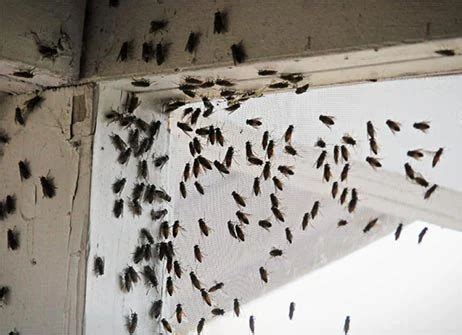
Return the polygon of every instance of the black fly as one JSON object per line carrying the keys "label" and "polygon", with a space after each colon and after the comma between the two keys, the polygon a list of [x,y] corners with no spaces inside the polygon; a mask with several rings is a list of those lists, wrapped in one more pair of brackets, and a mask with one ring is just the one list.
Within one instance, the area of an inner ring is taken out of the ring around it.
{"label": "black fly", "polygon": [[44,176],[40,177],[40,180],[42,188],[43,196],[49,198],[53,198],[56,194],[56,187],[54,182],[54,178],[48,174],[45,178]]}
{"label": "black fly", "polygon": [[101,257],[97,256],[94,260],[94,272],[96,276],[100,276],[104,274],[104,261]]}
{"label": "black fly", "polygon": [[216,11],[214,15],[214,34],[226,33],[225,32],[227,31],[227,17],[226,13],[223,13],[219,11]]}
{"label": "black fly", "polygon": [[162,30],[165,30],[168,25],[169,21],[165,20],[152,20],[150,24],[150,33],[156,33]]}
{"label": "black fly", "polygon": [[127,41],[123,43],[120,49],[119,53],[117,57],[117,61],[124,62],[126,62],[128,59],[131,49],[131,42],[129,41]]}
{"label": "black fly", "polygon": [[18,164],[21,181],[29,179],[31,176],[30,166],[29,163],[27,159],[23,160],[25,161],[19,161]]}
{"label": "black fly", "polygon": [[17,230],[8,229],[7,234],[8,248],[12,250],[17,250],[19,247],[19,232],[15,231]]}
{"label": "black fly", "polygon": [[199,43],[199,39],[200,35],[199,33],[191,32],[190,33],[184,50],[192,54],[196,49]]}

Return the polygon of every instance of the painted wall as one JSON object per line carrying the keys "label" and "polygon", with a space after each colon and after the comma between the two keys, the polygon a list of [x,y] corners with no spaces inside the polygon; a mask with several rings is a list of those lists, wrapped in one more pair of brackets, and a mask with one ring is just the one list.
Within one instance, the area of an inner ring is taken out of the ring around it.
{"label": "painted wall", "polygon": [[[129,131],[105,120],[103,115],[112,109],[121,111],[126,98],[120,91],[105,87],[101,89],[93,171],[92,204],[99,204],[91,208],[90,254],[87,272],[88,280],[87,297],[99,297],[87,300],[85,315],[87,333],[124,334],[126,318],[132,312],[138,313],[138,331],[164,331],[149,314],[153,301],[163,299],[164,306],[160,319],[165,317],[179,335],[195,328],[200,317],[211,318],[211,309],[202,300],[199,292],[192,287],[188,274],[194,271],[206,289],[221,281],[226,284],[222,291],[210,295],[214,306],[230,310],[235,297],[244,304],[269,293],[287,283],[348,254],[395,230],[399,222],[406,223],[420,218],[460,230],[461,209],[454,204],[460,202],[462,186],[457,167],[460,163],[455,153],[460,139],[459,106],[461,102],[455,90],[461,80],[460,76],[420,79],[311,90],[302,96],[291,93],[274,94],[244,102],[241,108],[231,114],[224,110],[224,102],[216,101],[216,112],[207,118],[199,117],[197,128],[213,125],[221,128],[225,141],[224,147],[212,145],[205,139],[200,139],[204,148],[202,155],[212,161],[223,161],[227,146],[234,146],[236,154],[229,176],[218,173],[216,169],[199,175],[198,179],[206,194],[200,195],[193,184],[194,178],[186,182],[187,198],[182,198],[179,187],[185,164],[194,164],[187,144],[192,140],[175,125],[188,119],[181,116],[186,106],[167,115],[161,114],[157,95],[152,93],[138,94],[141,104],[133,114],[147,121],[162,120],[161,131],[152,150],[140,159],[148,159],[149,177],[145,182],[136,176],[138,160],[132,156],[126,167],[114,162],[119,154],[110,143],[109,135],[118,134],[127,142]],[[177,219],[184,228],[174,240],[176,259],[180,261],[183,271],[181,280],[173,275],[174,291],[172,298],[167,294],[165,280],[169,275],[159,262],[150,260],[134,264],[133,255],[136,246],[144,243],[139,234],[141,228],[148,227],[157,242],[164,241],[159,232],[160,222],[150,219],[150,210],[167,207],[170,226]],[[347,180],[339,187],[358,188],[360,201],[357,210],[351,215],[331,195],[331,184],[322,180],[322,171],[312,168],[321,150],[312,148],[319,136],[328,143],[328,160],[336,181],[344,164],[336,165],[332,159],[332,148],[346,132],[358,140],[357,146],[351,149],[351,171]],[[264,156],[260,146],[263,130],[269,130],[277,146],[272,172],[284,182],[285,190],[277,193],[287,221],[278,224],[270,210],[269,194],[276,191],[271,182],[262,180],[262,196],[251,194],[254,177],[262,175],[261,167],[250,166],[245,159],[245,142],[250,140],[258,157]],[[136,218],[128,208],[134,183],[152,183],[165,189],[173,198],[169,203],[142,204],[142,214]],[[425,189],[406,180],[403,170],[407,149],[425,148],[425,157],[420,161],[411,160],[411,164],[431,182],[440,186],[430,200],[423,199]],[[250,225],[243,225],[246,241],[239,243],[228,233],[227,220],[237,223],[235,213],[238,209],[231,196],[233,190],[246,197],[247,206],[241,210],[249,214]],[[363,161],[369,152],[365,125],[370,120],[375,124],[383,168],[374,170]],[[142,278],[131,292],[122,292],[118,277],[127,266],[133,266]],[[293,144],[300,154],[292,158],[282,150],[283,133],[289,124],[295,125]],[[145,286],[142,270],[149,263],[158,270],[159,290]],[[304,232],[301,228],[302,217],[317,199],[321,202],[320,214]],[[105,257],[105,276],[95,276],[91,263],[95,256]],[[114,195],[110,187],[116,178],[126,177],[127,183],[121,195]],[[295,167],[295,175],[286,179],[274,169],[279,163]],[[161,171],[153,167],[152,158],[167,153],[171,159]],[[123,218],[116,219],[112,213],[114,201],[121,198],[125,201]],[[319,123],[318,116],[323,113],[334,116],[337,123],[330,129]],[[427,135],[411,127],[417,120],[430,120],[431,128]],[[431,168],[432,153],[440,147],[445,147],[445,153],[437,168]],[[384,124],[389,117],[401,123],[402,131],[395,135]],[[187,318],[180,326],[175,320],[175,306],[182,303]],[[201,235],[198,225],[200,217],[210,226],[210,237]],[[367,235],[362,232],[368,220],[379,217],[379,223]],[[263,127],[255,129],[245,124],[247,119],[262,117]],[[269,284],[263,284],[257,272],[261,265],[269,271]],[[256,224],[261,219],[270,219],[274,225],[269,233]],[[270,258],[268,252],[273,246],[285,251],[281,259]],[[195,260],[192,247],[197,244],[205,257],[201,263]],[[294,240],[291,245],[286,241],[285,230],[288,226],[293,233]],[[338,219],[346,219],[349,223],[346,227],[337,228]],[[115,168],[108,170],[108,164],[114,164]],[[203,107],[200,102],[191,107]],[[446,105],[444,113],[438,108]],[[415,92],[420,92],[417,102]]]}
{"label": "painted wall", "polygon": [[[42,92],[43,102],[25,116],[25,127],[15,123],[15,107],[23,107],[26,100],[35,97],[31,95],[1,98],[0,103],[0,129],[9,135],[10,142],[1,146],[0,165],[0,198],[3,203],[7,195],[14,195],[16,199],[16,212],[0,221],[0,286],[8,286],[10,291],[8,304],[0,304],[0,333],[7,334],[15,328],[22,334],[81,334],[84,299],[86,253],[89,201],[90,166],[92,146],[93,102],[93,88],[84,86],[76,88],[68,88]],[[52,198],[44,197],[40,177],[53,177],[57,195]],[[15,250],[10,249],[7,242],[8,229],[19,233],[19,247]],[[18,163],[26,159],[30,165],[31,177],[21,181]]]}

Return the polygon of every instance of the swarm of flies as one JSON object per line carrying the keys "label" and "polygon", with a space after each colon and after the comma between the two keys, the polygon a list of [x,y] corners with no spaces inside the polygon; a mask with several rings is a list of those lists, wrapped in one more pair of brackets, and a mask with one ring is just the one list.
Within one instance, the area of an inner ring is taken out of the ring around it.
{"label": "swarm of flies", "polygon": [[[241,127],[247,132],[261,135],[261,140],[242,137],[241,143],[235,143],[236,138],[229,136],[225,127],[213,121],[212,115],[219,112],[238,113],[246,100],[262,96],[265,91],[292,89],[296,95],[306,93],[310,86],[302,73],[282,73],[270,68],[259,68],[256,73],[270,82],[258,90],[241,90],[236,82],[228,78],[203,78],[186,76],[174,84],[178,90],[178,97],[163,101],[161,113],[180,115],[172,124],[164,125],[159,121],[139,118],[137,111],[142,101],[134,94],[129,94],[121,109],[108,111],[105,116],[107,124],[114,128],[109,138],[115,152],[116,161],[123,171],[132,160],[136,160],[137,173],[134,181],[121,174],[112,182],[113,216],[121,221],[144,215],[147,209],[154,226],[150,228],[142,228],[127,265],[119,272],[122,291],[128,293],[134,290],[143,277],[146,287],[164,295],[150,302],[149,315],[157,320],[160,332],[171,333],[187,318],[188,305],[178,301],[168,306],[174,306],[174,311],[165,311],[165,299],[176,299],[177,292],[186,288],[179,284],[184,271],[198,300],[208,312],[192,322],[196,324],[197,333],[201,334],[209,318],[223,316],[231,307],[236,317],[240,316],[240,299],[233,297],[233,302],[222,306],[215,297],[228,287],[224,278],[215,278],[214,283],[206,282],[201,275],[201,268],[206,268],[214,254],[207,252],[209,240],[218,238],[213,229],[221,224],[231,242],[244,248],[253,238],[250,227],[255,226],[264,233],[276,234],[278,229],[287,248],[297,243],[298,234],[315,228],[325,202],[316,199],[297,219],[298,230],[290,224],[286,214],[290,209],[283,196],[291,179],[298,171],[297,158],[302,157],[303,150],[297,144],[297,125],[288,125],[281,138],[274,137],[262,116],[247,116]],[[338,219],[333,223],[341,230],[350,228],[361,200],[358,187],[354,185],[355,164],[368,164],[372,169],[372,173],[380,171],[385,159],[378,156],[381,152],[379,132],[385,127],[388,134],[398,136],[407,129],[396,119],[388,119],[381,125],[370,120],[366,122],[365,141],[354,134],[345,133],[333,143],[320,136],[314,144],[316,155],[313,167],[320,175],[320,181],[327,186],[327,200],[339,205],[348,217]],[[171,218],[169,204],[175,192],[177,202],[207,199],[215,196],[205,178],[231,178],[242,163],[254,172],[248,185],[240,185],[227,193],[221,201],[230,206],[233,214],[222,222],[210,217],[195,218],[196,224],[186,223],[183,218]],[[181,168],[173,190],[164,190],[161,185],[150,184],[151,174],[168,172],[174,154],[155,150],[157,136],[166,127],[185,139],[188,156]],[[443,158],[444,147],[429,149],[409,148],[405,154],[404,171],[407,179],[423,189],[423,198],[429,200],[438,189],[438,185],[431,182],[411,165],[416,161],[431,161],[430,165],[435,168]],[[168,60],[169,43],[165,35],[173,24],[168,19],[155,19],[147,29],[150,37],[141,44],[141,59],[146,62],[155,61],[160,66]],[[184,51],[193,62],[207,35],[195,30],[184,33]],[[206,38],[219,38],[229,30],[229,14],[223,10],[218,10],[209,17],[213,35]],[[227,51],[235,66],[247,61],[247,42],[234,38]],[[15,120],[17,124],[24,127],[28,114],[43,102],[39,95],[16,109]],[[342,125],[335,116],[324,113],[316,116],[321,130],[327,132]],[[255,267],[253,276],[264,285],[271,285],[271,262]],[[121,42],[117,62],[128,62],[134,57],[134,40]],[[189,262],[179,258],[175,245],[177,240],[183,237],[182,231],[192,242],[188,248]],[[430,122],[417,120],[409,126],[415,134],[424,135],[430,131]],[[272,247],[268,252],[272,263],[289,255],[285,248]],[[51,175],[42,181],[44,197],[54,197],[55,189]],[[377,218],[370,218],[361,228],[364,234],[369,234],[383,223]],[[99,256],[94,258],[94,274],[100,277],[104,274],[104,258]],[[19,162],[20,178],[25,182],[30,176],[29,161]],[[132,312],[127,319],[127,329],[129,333],[135,332],[138,322],[138,315]],[[265,218],[252,213],[253,202],[261,203],[269,213]],[[136,87],[151,87],[151,80],[144,78],[132,78],[131,84]],[[358,162],[353,162],[359,147],[365,143],[369,146],[367,154]],[[289,306],[289,319],[293,320],[296,304],[292,301]],[[255,316],[249,316],[250,332],[255,333]],[[402,223],[396,228],[395,239],[399,238],[403,228]],[[420,244],[427,230],[423,230],[417,239]],[[27,78],[32,71],[16,74]],[[124,210],[129,210],[132,215],[124,216]],[[218,103],[210,99],[219,95]]]}

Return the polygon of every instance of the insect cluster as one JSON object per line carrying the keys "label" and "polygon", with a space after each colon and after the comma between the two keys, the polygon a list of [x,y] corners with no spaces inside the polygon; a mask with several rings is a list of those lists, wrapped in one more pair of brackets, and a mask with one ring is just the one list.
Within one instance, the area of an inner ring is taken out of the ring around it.
{"label": "insect cluster", "polygon": [[[111,184],[114,196],[113,217],[121,219],[127,206],[133,216],[141,216],[147,206],[155,228],[140,228],[138,243],[133,250],[132,264],[122,269],[119,275],[121,291],[128,293],[142,281],[148,288],[167,293],[155,299],[149,307],[149,315],[156,319],[164,332],[171,333],[183,322],[188,312],[186,304],[176,300],[173,318],[165,309],[166,299],[173,302],[180,287],[176,283],[186,274],[197,297],[209,310],[209,314],[188,322],[195,323],[198,335],[203,331],[207,318],[220,316],[232,309],[236,316],[240,316],[240,298],[236,297],[227,305],[218,304],[216,293],[226,291],[227,283],[224,278],[217,278],[206,286],[199,271],[210,256],[202,239],[215,239],[214,227],[221,223],[231,238],[243,246],[255,237],[248,234],[249,227],[256,226],[262,231],[273,232],[275,225],[282,225],[287,248],[272,246],[268,247],[268,260],[283,258],[299,233],[287,220],[286,213],[287,207],[282,196],[290,179],[296,172],[295,162],[301,157],[300,148],[296,141],[297,125],[288,125],[280,138],[274,136],[261,117],[247,118],[241,126],[252,130],[261,137],[259,141],[244,139],[239,144],[227,137],[227,131],[210,115],[220,112],[234,113],[245,100],[263,95],[264,90],[270,88],[287,88],[291,82],[294,86],[304,78],[299,74],[284,74],[280,76],[287,84],[271,85],[252,92],[239,92],[232,81],[225,79],[206,79],[185,77],[179,89],[191,99],[202,101],[188,106],[186,100],[173,100],[164,104],[161,111],[169,116],[171,130],[176,136],[183,137],[189,157],[184,163],[177,181],[178,194],[185,202],[192,198],[199,200],[209,192],[203,181],[206,176],[229,178],[240,164],[246,164],[257,173],[252,177],[253,181],[247,190],[233,190],[229,195],[229,204],[235,207],[234,215],[223,222],[216,222],[205,215],[194,222],[184,222],[185,218],[173,217],[168,208],[172,197],[161,186],[148,183],[151,170],[161,173],[170,160],[169,154],[151,150],[162,127],[161,121],[146,121],[137,116],[136,111],[141,102],[136,94],[129,94],[121,111],[110,110],[105,117],[109,124],[115,124],[125,135],[111,133],[110,139],[118,156],[116,161],[124,167],[130,159],[137,159],[137,176],[131,188],[125,192],[129,182],[126,177],[119,177]],[[320,172],[320,180],[327,186],[328,194],[345,212],[345,217],[337,219],[336,226],[340,229],[349,224],[361,201],[360,190],[348,181],[357,147],[362,141],[346,133],[332,144],[319,137],[313,145],[317,155],[312,168]],[[378,133],[372,121],[365,124],[370,153],[364,161],[374,170],[382,168]],[[300,232],[315,224],[322,207],[320,199],[313,202],[307,210],[299,215]],[[175,246],[179,237],[192,235],[195,230],[201,240],[191,240],[190,252],[195,265],[181,260]],[[426,189],[423,198],[428,199],[438,186],[431,186],[407,161],[404,165],[407,178]],[[443,151],[442,147],[435,152],[418,149],[408,151],[407,158],[420,159],[431,154],[433,168],[440,162]],[[254,275],[265,285],[271,282],[272,270],[265,263],[255,269]],[[249,203],[268,201],[266,217],[255,217],[249,210]],[[318,116],[320,127],[336,128],[336,117],[322,114]],[[128,333],[134,333],[139,321],[137,313],[132,311],[126,318]],[[371,217],[362,227],[363,234],[368,233],[381,223],[380,217]],[[104,257],[95,256],[94,271],[97,276],[104,275]],[[388,120],[384,124],[397,136],[402,127],[398,121]],[[212,103],[208,97],[208,91],[220,87],[221,100]],[[415,130],[425,132],[429,130],[429,122],[419,122],[412,125]],[[404,226],[401,222],[395,230],[395,239],[399,239]],[[289,319],[294,318],[295,302],[289,304]],[[260,75],[277,75],[274,70],[259,70]],[[249,327],[254,333],[256,317],[250,316]],[[308,88],[308,84],[295,88],[298,95]],[[418,244],[422,241],[427,229],[419,233]],[[267,194],[263,189],[266,183],[273,190]],[[349,318],[345,321],[346,333],[349,326]],[[218,107],[223,100],[227,107]],[[121,193],[130,194],[125,199]]]}

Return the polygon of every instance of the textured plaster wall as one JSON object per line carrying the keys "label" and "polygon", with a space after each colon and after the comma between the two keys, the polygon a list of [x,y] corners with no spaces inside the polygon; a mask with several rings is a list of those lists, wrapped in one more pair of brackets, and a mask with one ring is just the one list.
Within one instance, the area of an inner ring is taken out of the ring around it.
{"label": "textured plaster wall", "polygon": [[[0,158],[0,197],[3,201],[7,195],[15,194],[17,201],[16,213],[0,222],[0,286],[10,287],[9,303],[0,307],[0,334],[7,334],[15,328],[22,334],[81,334],[84,299],[86,255],[91,168],[93,109],[93,87],[82,87],[42,92],[45,101],[28,116],[24,128],[14,122],[15,108],[24,104],[33,95],[23,95],[15,97],[5,97],[0,100],[0,128],[10,136],[10,142],[2,147],[3,154]],[[56,187],[56,196],[50,199],[43,196],[40,176],[53,176]],[[9,250],[7,243],[7,229],[15,229],[19,234],[19,249]],[[18,162],[25,159],[29,160],[32,177],[21,182],[18,166]]]}
{"label": "textured plaster wall", "polygon": [[[5,0],[2,4],[0,15],[0,90],[13,93],[31,91],[38,86],[56,86],[77,80],[79,76],[85,8],[86,0],[43,1]],[[55,60],[46,59],[39,53],[33,32],[44,45],[56,47],[60,38],[63,46]],[[34,78],[21,78],[11,75],[14,71],[33,69]]]}
{"label": "textured plaster wall", "polygon": [[[231,44],[242,42],[250,62],[275,60],[336,53],[364,49],[381,49],[382,47],[461,36],[462,5],[459,1],[449,0],[435,2],[423,1],[396,1],[391,3],[385,0],[365,1],[360,0],[344,1],[261,0],[249,2],[220,0],[213,2],[203,0],[191,2],[187,0],[169,1],[157,1],[143,0],[121,1],[118,7],[109,9],[105,1],[90,2],[87,33],[85,37],[86,49],[82,66],[82,73],[84,78],[95,78],[152,73],[169,73],[180,70],[232,65]],[[143,42],[164,43],[169,47],[165,63],[159,66],[153,61],[145,63],[140,56]],[[227,14],[228,32],[221,34],[213,34],[214,13],[219,10]],[[197,52],[191,55],[184,50],[190,31],[201,33]],[[132,50],[126,63],[116,61],[121,45],[131,40]],[[166,30],[155,33],[148,32],[152,20],[169,20]]]}

